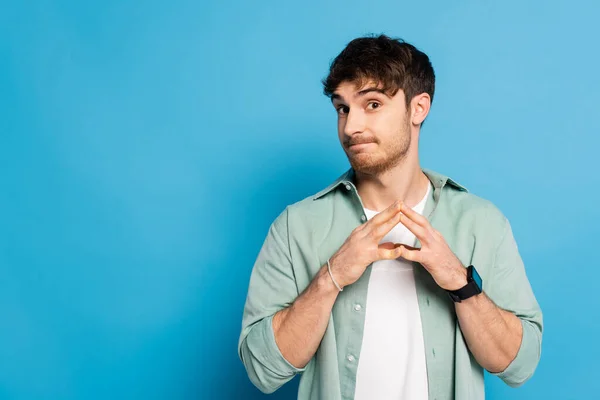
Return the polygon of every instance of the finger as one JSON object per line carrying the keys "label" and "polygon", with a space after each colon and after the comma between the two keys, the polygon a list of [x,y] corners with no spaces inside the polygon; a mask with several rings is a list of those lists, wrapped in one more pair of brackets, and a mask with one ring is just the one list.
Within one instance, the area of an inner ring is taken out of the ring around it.
{"label": "finger", "polygon": [[403,244],[399,244],[388,242],[379,245],[379,259],[385,259],[392,260],[401,257],[411,261],[419,261],[421,257],[421,254],[418,248],[417,248]]}
{"label": "finger", "polygon": [[401,244],[398,248],[399,254],[400,252],[399,257],[401,257],[407,260],[411,261],[420,262],[421,260],[421,255],[422,253],[417,249],[413,247],[408,246]]}
{"label": "finger", "polygon": [[392,218],[397,215],[400,210],[400,201],[395,201],[397,202],[392,203],[389,207],[384,210],[376,215],[365,224],[371,229],[375,229],[375,228],[384,224]]}
{"label": "finger", "polygon": [[427,234],[427,230],[423,226],[419,225],[405,214],[400,214],[400,222],[410,231],[422,242],[427,242],[428,237]]}
{"label": "finger", "polygon": [[400,243],[387,242],[377,245],[381,249],[394,250],[401,246],[403,246],[408,249],[411,250],[419,250],[419,248]]}
{"label": "finger", "polygon": [[379,248],[382,249],[393,250],[397,248],[397,247],[401,245],[396,243],[390,242],[386,242],[378,245]]}
{"label": "finger", "polygon": [[378,250],[378,260],[390,260],[397,259],[400,255],[402,250],[400,248],[401,245],[390,242],[386,242],[379,245]]}
{"label": "finger", "polygon": [[400,221],[401,213],[398,213],[384,223],[378,226],[374,227],[372,231],[374,239],[378,242],[394,228]]}
{"label": "finger", "polygon": [[400,207],[401,212],[407,216],[413,221],[419,225],[424,227],[428,227],[429,225],[429,221],[422,215],[418,213],[411,208],[409,207],[403,202]]}
{"label": "finger", "polygon": [[413,250],[418,251],[421,249],[416,247],[415,247],[404,244],[398,244],[397,247],[402,246],[407,249],[409,250]]}

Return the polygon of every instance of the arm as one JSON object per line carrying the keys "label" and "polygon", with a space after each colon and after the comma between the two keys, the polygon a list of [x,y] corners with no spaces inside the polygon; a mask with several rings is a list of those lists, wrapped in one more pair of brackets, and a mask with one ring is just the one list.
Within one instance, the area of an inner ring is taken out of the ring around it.
{"label": "arm", "polygon": [[[511,386],[520,386],[531,377],[539,361],[541,350],[542,324],[542,314],[532,291],[508,221],[503,217],[503,231],[490,272],[483,284],[484,293],[456,304],[456,310],[461,330],[471,352],[479,364]],[[403,246],[402,257],[420,263],[429,272],[440,287],[446,290],[457,290],[466,284],[466,270],[458,258],[453,254],[441,234],[431,227],[426,219],[409,208],[403,208],[401,222],[416,235],[423,245],[420,249]]]}
{"label": "arm", "polygon": [[280,352],[275,340],[273,325],[273,318],[276,313],[290,306],[298,295],[298,291],[295,281],[289,249],[288,236],[288,209],[286,208],[275,220],[271,226],[253,267],[242,319],[242,326],[238,346],[239,356],[252,383],[264,393],[271,393],[290,380],[298,373],[303,371],[303,368],[297,368],[289,363]]}
{"label": "arm", "polygon": [[[271,393],[288,381],[296,374],[305,370],[306,366],[316,352],[324,335],[335,300],[339,292],[332,282],[325,265],[320,270],[306,290],[289,306],[279,311],[271,317],[267,317],[262,321],[263,331],[267,332],[267,341],[264,337],[259,340],[247,340],[241,343],[240,354],[252,382],[264,393]],[[271,359],[253,356],[262,352],[261,346],[266,346],[266,350],[276,355]]]}
{"label": "arm", "polygon": [[[326,330],[333,305],[339,293],[327,271],[327,265],[323,265],[309,286],[296,300],[291,306],[277,313],[273,320],[276,341],[281,352],[290,363],[297,367],[305,367],[316,352]],[[398,257],[398,247],[392,243],[379,244],[379,242],[399,221],[398,213],[399,209],[398,204],[394,203],[381,213],[366,223],[356,228],[338,251],[331,257],[330,262],[332,273],[336,278],[336,282],[342,286],[350,285],[360,278],[367,266],[377,259],[394,259]]]}
{"label": "arm", "polygon": [[[483,284],[483,289],[489,300],[495,304],[495,308],[503,317],[506,327],[503,331],[512,338],[504,340],[495,335],[499,340],[504,342],[501,352],[505,354],[504,361],[487,370],[499,377],[510,386],[515,387],[522,385],[532,376],[540,360],[543,328],[543,318],[541,310],[533,293],[508,220],[504,218],[504,231],[496,252],[495,261],[487,279]],[[473,334],[477,329],[463,329],[465,336]],[[475,354],[477,344],[469,345],[471,351]],[[494,328],[489,327],[487,331],[492,332]],[[505,364],[508,358],[510,363]]]}
{"label": "arm", "polygon": [[[289,248],[287,214],[287,208],[272,225],[252,271],[244,312],[238,348],[240,357],[252,382],[263,392],[271,393],[288,381],[296,374],[305,370],[307,364],[316,352],[328,325],[332,308],[338,294],[326,266],[322,266],[306,289],[298,295]],[[330,260],[332,274],[342,287],[353,283],[360,278],[367,266],[379,259],[396,259],[400,254],[400,249],[391,243],[378,243],[398,222],[399,206],[395,203],[369,221],[356,228]]]}
{"label": "arm", "polygon": [[488,371],[498,373],[505,370],[516,356],[520,346],[522,337],[522,328],[520,320],[513,314],[499,308],[488,298],[487,294],[483,293],[456,304],[456,310],[461,330],[469,348],[480,365]]}
{"label": "arm", "polygon": [[323,337],[328,324],[332,308],[339,292],[332,282],[325,264],[308,287],[294,302],[291,306],[278,312],[273,319],[273,328],[276,342],[282,354],[290,363],[298,368],[305,367],[316,352]]}

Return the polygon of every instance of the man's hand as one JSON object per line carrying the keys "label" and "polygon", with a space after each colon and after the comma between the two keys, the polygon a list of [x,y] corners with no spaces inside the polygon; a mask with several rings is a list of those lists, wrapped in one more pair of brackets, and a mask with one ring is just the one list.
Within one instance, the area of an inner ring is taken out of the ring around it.
{"label": "man's hand", "polygon": [[342,287],[349,285],[357,281],[371,263],[383,259],[396,259],[401,255],[402,249],[399,244],[388,242],[379,244],[383,237],[395,226],[400,222],[401,201],[397,201],[365,223],[355,229],[336,253],[331,257],[330,261],[332,274],[337,283]]}
{"label": "man's hand", "polygon": [[[323,265],[313,279],[311,283],[296,299],[290,306],[277,312],[274,316],[272,322],[275,341],[282,355],[289,363],[298,368],[306,366],[316,352],[328,325],[332,309],[339,292],[332,282],[327,269],[327,265]],[[394,259],[398,257],[400,251],[397,244],[389,243],[379,244],[383,237],[395,226],[399,223],[400,203],[396,202],[367,222],[356,228],[330,260],[332,276],[342,286],[346,286],[357,281],[368,265],[378,259]]]}
{"label": "man's hand", "polygon": [[400,222],[410,230],[421,242],[421,248],[419,249],[404,245],[399,246],[400,252],[400,256],[408,260],[420,263],[431,275],[436,282],[442,289],[449,290],[456,290],[461,288],[467,284],[466,274],[466,269],[449,247],[442,235],[432,227],[427,219],[402,203],[400,206]]}

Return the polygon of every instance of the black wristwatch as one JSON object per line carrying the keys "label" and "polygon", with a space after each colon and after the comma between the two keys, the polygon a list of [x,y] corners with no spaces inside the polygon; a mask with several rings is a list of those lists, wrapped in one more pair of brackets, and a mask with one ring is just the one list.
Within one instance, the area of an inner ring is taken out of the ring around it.
{"label": "black wristwatch", "polygon": [[467,284],[463,287],[457,290],[451,291],[447,291],[451,299],[455,302],[460,302],[469,298],[482,292],[482,280],[480,276],[473,265],[470,265],[467,269]]}

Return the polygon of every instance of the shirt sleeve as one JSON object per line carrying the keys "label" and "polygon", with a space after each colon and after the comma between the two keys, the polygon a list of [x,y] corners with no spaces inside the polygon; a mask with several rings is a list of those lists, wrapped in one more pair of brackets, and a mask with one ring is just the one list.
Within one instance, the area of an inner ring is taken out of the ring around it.
{"label": "shirt sleeve", "polygon": [[265,393],[271,393],[293,378],[298,373],[303,372],[306,368],[296,368],[285,359],[276,344],[272,325],[272,321],[274,314],[292,304],[298,295],[297,287],[294,276],[288,238],[288,209],[286,208],[276,219],[271,226],[256,260],[251,274],[248,292],[242,318],[242,327],[238,345],[238,353],[252,383],[260,390]]}
{"label": "shirt sleeve", "polygon": [[491,374],[499,377],[507,384],[512,387],[518,387],[525,383],[533,374],[539,362],[541,351],[543,324],[542,312],[532,291],[509,221],[505,219],[504,232],[497,251],[488,287],[484,286],[484,290],[488,296],[497,306],[514,314],[520,319],[523,329],[522,340],[517,355],[504,371]]}

